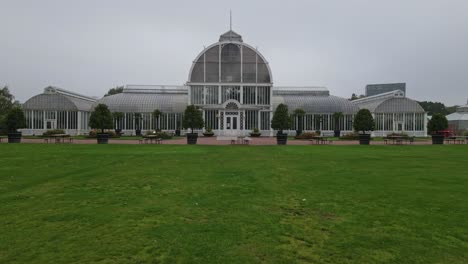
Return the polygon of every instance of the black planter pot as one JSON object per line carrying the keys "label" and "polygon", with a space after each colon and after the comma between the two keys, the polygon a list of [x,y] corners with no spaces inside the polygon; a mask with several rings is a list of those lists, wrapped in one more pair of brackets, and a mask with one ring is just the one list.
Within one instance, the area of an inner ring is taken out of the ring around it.
{"label": "black planter pot", "polygon": [[359,134],[359,141],[360,145],[369,145],[370,141],[370,134]]}
{"label": "black planter pot", "polygon": [[8,133],[8,143],[21,143],[21,139],[22,133],[20,132],[10,132],[12,133]]}
{"label": "black planter pot", "polygon": [[97,143],[100,144],[108,144],[109,134],[107,133],[98,133],[97,136]]}
{"label": "black planter pot", "polygon": [[197,142],[198,134],[196,133],[188,133],[186,134],[187,138],[187,144],[192,145],[197,144]]}
{"label": "black planter pot", "polygon": [[286,145],[287,143],[287,139],[288,135],[284,133],[282,134],[279,133],[276,135],[277,139],[277,145]]}
{"label": "black planter pot", "polygon": [[334,137],[338,137],[339,139],[341,132],[340,130],[339,130],[334,130]]}
{"label": "black planter pot", "polygon": [[180,136],[180,130],[176,129],[178,130],[175,130],[175,136]]}
{"label": "black planter pot", "polygon": [[444,135],[432,135],[432,144],[435,145],[440,144],[444,144]]}

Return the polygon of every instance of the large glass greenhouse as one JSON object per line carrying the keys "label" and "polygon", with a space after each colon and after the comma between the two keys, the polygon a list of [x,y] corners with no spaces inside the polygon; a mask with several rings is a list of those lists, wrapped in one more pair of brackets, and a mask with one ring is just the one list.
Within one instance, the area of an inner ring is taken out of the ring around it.
{"label": "large glass greenhouse", "polygon": [[418,102],[415,101],[406,97],[404,91],[398,90],[375,95],[352,101],[356,105],[360,108],[368,109],[373,115],[375,122],[375,130],[373,134],[375,136],[384,136],[391,133],[400,133],[404,132],[412,136],[427,136],[427,117],[425,112]]}
{"label": "large glass greenhouse", "polygon": [[449,115],[447,117],[450,128],[454,131],[464,131],[468,130],[468,101],[467,99],[467,104],[463,106],[458,107],[456,112]]}
{"label": "large glass greenhouse", "polygon": [[35,96],[26,101],[23,105],[27,124],[27,128],[22,130],[23,134],[28,135],[40,135],[47,130],[56,129],[63,129],[66,133],[74,135],[88,133],[90,129],[88,124],[90,113],[98,99],[89,97],[54,87],[46,87],[43,93]]}
{"label": "large glass greenhouse", "polygon": [[[206,127],[197,132],[210,128],[217,135],[245,135],[257,128],[265,136],[275,135],[270,125],[274,109],[281,103],[288,106],[293,121],[289,133],[294,134],[296,130],[311,131],[319,130],[324,134],[333,134],[333,130],[340,130],[344,133],[352,131],[353,118],[360,108],[369,108],[377,121],[377,129],[373,135],[383,135],[393,132],[404,131],[414,135],[426,135],[424,110],[414,101],[405,97],[404,92],[400,91],[380,94],[353,101],[331,95],[328,89],[321,87],[306,86],[302,87],[279,87],[273,86],[272,72],[266,58],[255,48],[243,42],[242,36],[231,30],[220,36],[219,41],[207,47],[196,56],[189,71],[187,84],[180,86],[143,85],[127,85],[122,93],[104,97],[99,100],[54,87],[47,87],[43,93],[33,97],[24,104],[28,121],[28,128],[23,130],[23,134],[39,134],[49,129],[63,129],[70,134],[84,134],[90,131],[88,124],[89,114],[98,103],[106,104],[115,115],[115,127],[127,135],[134,135],[137,130],[160,130],[172,132],[179,129],[184,133],[182,125],[183,113],[187,105],[196,105],[202,112]],[[305,112],[304,116],[293,115],[294,111],[300,109]],[[338,123],[332,117],[336,113],[340,113]]]}

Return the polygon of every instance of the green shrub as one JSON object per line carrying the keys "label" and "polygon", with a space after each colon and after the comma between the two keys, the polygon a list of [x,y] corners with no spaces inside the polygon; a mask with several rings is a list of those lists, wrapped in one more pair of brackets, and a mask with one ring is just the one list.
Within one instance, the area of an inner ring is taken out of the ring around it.
{"label": "green shrub", "polygon": [[100,129],[102,133],[106,129],[112,129],[113,127],[113,119],[112,115],[107,106],[108,105],[102,104],[98,104],[93,111],[90,116],[89,121],[89,126],[94,129]]}
{"label": "green shrub", "polygon": [[427,125],[428,130],[430,134],[436,134],[448,128],[448,121],[444,115],[437,113],[432,116]]}
{"label": "green shrub", "polygon": [[353,126],[355,131],[364,133],[369,132],[374,130],[375,124],[374,120],[372,116],[372,115],[368,109],[362,109],[360,110],[359,110],[354,119]]}
{"label": "green shrub", "polygon": [[200,129],[204,126],[203,115],[201,111],[195,106],[194,105],[190,105],[186,107],[183,118],[183,124],[184,128],[189,129],[191,129],[192,134],[194,129]]}
{"label": "green shrub", "polygon": [[48,136],[59,134],[65,134],[65,131],[61,129],[54,129],[52,130],[47,130],[47,131],[43,133],[43,136],[47,137]]}
{"label": "green shrub", "polygon": [[464,132],[464,136],[467,136],[468,138],[468,130]]}
{"label": "green shrub", "polygon": [[203,135],[207,137],[211,137],[214,136],[214,132],[212,131],[211,127],[206,127],[205,130],[205,132],[203,132]]}
{"label": "green shrub", "polygon": [[25,116],[23,110],[19,107],[13,107],[8,111],[6,116],[5,119],[6,126],[9,132],[16,132],[18,128],[19,129],[26,128],[26,121]]}
{"label": "green shrub", "polygon": [[288,106],[284,104],[279,104],[274,113],[273,116],[271,123],[271,128],[277,130],[279,134],[283,134],[283,130],[289,129],[291,124],[291,119],[288,113]]}
{"label": "green shrub", "polygon": [[408,134],[404,132],[398,133],[392,132],[394,133],[387,134],[387,136],[396,136],[405,137],[409,137],[409,136]]}
{"label": "green shrub", "polygon": [[[112,138],[118,138],[121,136],[117,134],[113,131],[108,130],[110,131],[105,131],[105,133],[109,134],[109,137]],[[96,138],[98,132],[94,130],[91,130],[88,134],[88,138]],[[99,133],[101,133],[100,131]]]}
{"label": "green shrub", "polygon": [[253,137],[257,137],[261,136],[261,133],[259,129],[258,128],[254,128],[249,134],[251,134],[249,135]]}
{"label": "green shrub", "polygon": [[156,136],[157,138],[166,139],[172,139],[173,135],[166,132],[160,131],[146,131],[145,134],[147,136],[151,135],[152,136]]}
{"label": "green shrub", "polygon": [[359,134],[357,133],[348,133],[346,134],[341,136],[340,139],[345,140],[358,140],[359,138]]}
{"label": "green shrub", "polygon": [[313,132],[305,132],[297,136],[295,136],[295,139],[312,139],[312,138],[317,136],[317,134]]}

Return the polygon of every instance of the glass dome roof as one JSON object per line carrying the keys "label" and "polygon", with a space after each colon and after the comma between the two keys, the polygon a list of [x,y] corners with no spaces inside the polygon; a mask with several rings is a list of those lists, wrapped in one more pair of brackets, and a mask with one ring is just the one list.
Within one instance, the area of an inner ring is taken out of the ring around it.
{"label": "glass dome roof", "polygon": [[73,92],[62,89],[55,87],[46,87],[43,93],[32,97],[23,104],[23,109],[28,110],[60,111],[91,111],[92,108],[97,99],[78,94]]}
{"label": "glass dome roof", "polygon": [[106,104],[109,108],[111,112],[145,113],[150,113],[157,109],[164,113],[183,113],[186,107],[188,99],[187,92],[187,87],[181,86],[164,87],[160,86],[144,86],[146,87],[125,88],[122,93],[104,97],[98,103]]}
{"label": "glass dome roof", "polygon": [[243,42],[242,36],[231,30],[220,36],[219,42],[212,45],[202,51],[195,59],[190,70],[189,77],[189,83],[260,83],[267,84],[272,82],[271,70],[267,61],[257,50]]}

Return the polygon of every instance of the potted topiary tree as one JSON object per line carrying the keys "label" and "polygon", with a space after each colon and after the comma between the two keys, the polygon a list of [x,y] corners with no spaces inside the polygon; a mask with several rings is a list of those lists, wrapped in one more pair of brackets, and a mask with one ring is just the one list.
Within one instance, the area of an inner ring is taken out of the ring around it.
{"label": "potted topiary tree", "polygon": [[295,109],[293,113],[294,116],[297,117],[297,121],[298,123],[296,132],[296,136],[298,136],[302,134],[303,130],[303,118],[305,115],[306,114],[304,110],[300,108],[296,109]]}
{"label": "potted topiary tree", "polygon": [[155,119],[155,123],[156,131],[159,131],[160,130],[159,125],[160,121],[159,123],[160,117],[161,117],[163,113],[160,110],[156,109],[155,109],[152,114]]}
{"label": "potted topiary tree", "polygon": [[444,142],[444,134],[440,132],[448,128],[448,122],[447,118],[443,115],[438,113],[435,113],[432,117],[430,121],[428,122],[427,127],[429,132],[432,136],[432,143],[435,144],[443,144]]}
{"label": "potted topiary tree", "polygon": [[5,119],[6,125],[8,132],[8,143],[20,143],[21,139],[22,133],[17,130],[26,127],[26,123],[25,116],[23,111],[19,106],[15,106],[8,111]]}
{"label": "potted topiary tree", "polygon": [[334,137],[340,137],[340,119],[344,116],[342,112],[336,112],[332,114],[332,118],[334,121],[335,128],[334,131]]}
{"label": "potted topiary tree", "polygon": [[101,133],[97,133],[97,143],[100,144],[108,144],[109,134],[105,133],[105,129],[112,129],[113,127],[113,120],[112,115],[107,106],[108,105],[102,104],[98,104],[93,111],[90,116],[89,122],[89,126],[94,129],[97,129],[101,130]]}
{"label": "potted topiary tree", "polygon": [[203,127],[204,123],[202,113],[193,105],[189,105],[185,110],[183,120],[183,126],[187,129],[191,129],[191,133],[187,133],[187,144],[196,144],[197,142],[198,134],[193,132],[195,128],[196,129],[200,129]]}
{"label": "potted topiary tree", "polygon": [[115,124],[115,131],[117,135],[120,135],[122,130],[122,118],[124,117],[124,113],[120,112],[113,112],[112,114]]}
{"label": "potted topiary tree", "polygon": [[355,130],[355,131],[359,132],[359,141],[361,145],[369,145],[370,139],[370,134],[366,133],[374,130],[375,124],[372,115],[368,109],[362,109],[360,110],[359,110],[354,119],[353,126]]}
{"label": "potted topiary tree", "polygon": [[287,105],[283,104],[279,104],[275,111],[273,115],[271,126],[273,129],[278,130],[276,137],[277,137],[277,144],[280,145],[286,145],[287,141],[287,134],[282,132],[284,131],[283,130],[289,129],[291,124],[291,119],[288,112],[288,108]]}

